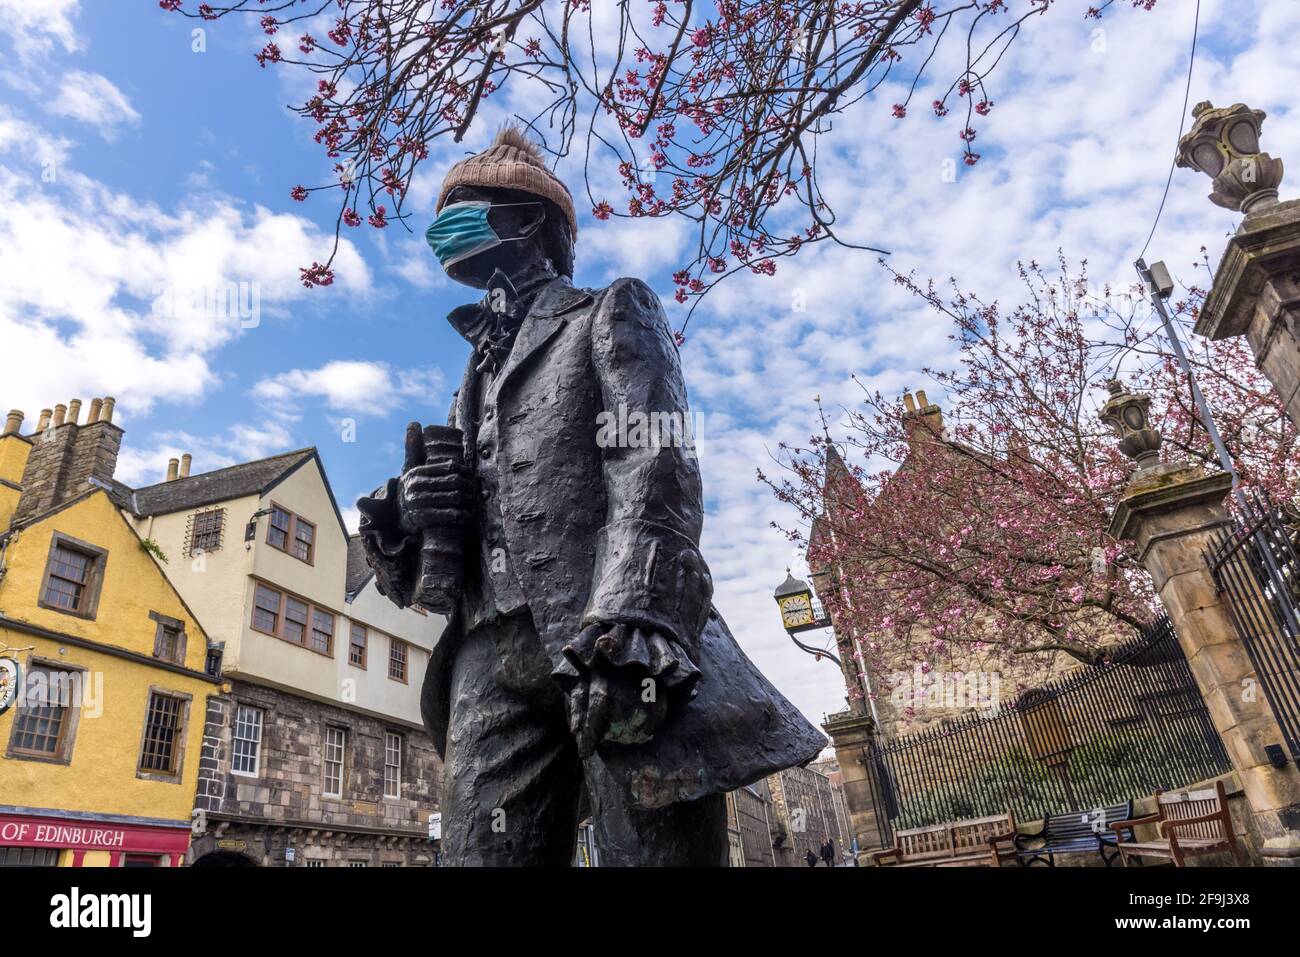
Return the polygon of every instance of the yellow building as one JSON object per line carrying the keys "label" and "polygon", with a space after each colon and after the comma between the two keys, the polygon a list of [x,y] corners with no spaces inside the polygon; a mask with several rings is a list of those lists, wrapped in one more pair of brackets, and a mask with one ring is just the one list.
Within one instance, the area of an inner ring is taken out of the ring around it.
{"label": "yellow building", "polygon": [[209,698],[222,693],[219,655],[210,654],[208,636],[163,572],[164,553],[136,531],[120,510],[121,487],[111,479],[122,434],[112,420],[113,401],[94,400],[87,423],[78,423],[80,402],[43,413],[35,434],[21,435],[22,414],[11,412],[0,438],[0,676],[11,678],[0,697],[0,864],[180,866],[187,850]]}

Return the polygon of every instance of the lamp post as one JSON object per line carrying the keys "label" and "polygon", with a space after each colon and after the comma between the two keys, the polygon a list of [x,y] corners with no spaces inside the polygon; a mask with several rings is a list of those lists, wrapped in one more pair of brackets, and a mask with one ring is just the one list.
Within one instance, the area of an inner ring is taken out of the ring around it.
{"label": "lamp post", "polygon": [[812,647],[799,640],[796,636],[801,632],[830,627],[832,623],[815,605],[811,587],[804,581],[795,578],[787,568],[787,578],[775,589],[774,596],[781,614],[783,626],[797,647],[819,659],[824,657],[835,663],[843,671],[839,658],[829,651]]}
{"label": "lamp post", "polygon": [[1177,166],[1201,171],[1212,179],[1211,201],[1222,207],[1248,214],[1255,210],[1277,205],[1278,190],[1283,174],[1283,162],[1260,150],[1260,131],[1265,113],[1239,103],[1227,108],[1214,108],[1209,101],[1202,101],[1193,108],[1194,126],[1178,143]]}

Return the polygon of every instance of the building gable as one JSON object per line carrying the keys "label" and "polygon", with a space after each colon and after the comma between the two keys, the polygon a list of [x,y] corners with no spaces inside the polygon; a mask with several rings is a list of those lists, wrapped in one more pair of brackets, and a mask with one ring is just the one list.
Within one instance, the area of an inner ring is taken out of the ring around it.
{"label": "building gable", "polygon": [[[193,671],[203,671],[207,650],[207,633],[173,585],[159,562],[105,490],[96,489],[30,520],[8,536],[4,557],[4,576],[0,584],[0,606],[6,616],[52,631],[118,647],[144,655],[153,655],[158,624],[163,621],[180,622],[187,637],[183,665]],[[60,543],[94,557],[96,564],[83,588],[94,589],[93,616],[62,610],[49,600],[51,552]],[[167,556],[171,562],[180,556]]]}

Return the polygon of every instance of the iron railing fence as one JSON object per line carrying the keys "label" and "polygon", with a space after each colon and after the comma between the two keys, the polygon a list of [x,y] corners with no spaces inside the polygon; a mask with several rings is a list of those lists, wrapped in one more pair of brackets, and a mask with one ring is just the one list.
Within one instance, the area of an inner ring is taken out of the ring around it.
{"label": "iron railing fence", "polygon": [[1020,820],[1035,820],[1053,814],[1089,810],[1192,784],[1227,772],[1231,765],[1169,621],[1164,615],[1135,640],[1122,648],[1106,663],[1084,667],[1029,693],[991,715],[972,714],[936,728],[876,746],[875,771],[884,791],[894,830],[1013,811]]}
{"label": "iron railing fence", "polygon": [[1296,549],[1297,527],[1265,495],[1242,501],[1243,515],[1228,528],[1219,530],[1205,554],[1219,593],[1225,596],[1231,619],[1254,669],[1265,697],[1278,722],[1292,759],[1300,763],[1300,570],[1300,557]]}

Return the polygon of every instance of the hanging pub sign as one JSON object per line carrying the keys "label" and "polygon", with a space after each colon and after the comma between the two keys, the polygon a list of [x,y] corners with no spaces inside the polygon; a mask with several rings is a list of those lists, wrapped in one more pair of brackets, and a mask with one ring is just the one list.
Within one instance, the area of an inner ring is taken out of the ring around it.
{"label": "hanging pub sign", "polygon": [[17,660],[10,657],[0,657],[0,715],[5,712],[16,702],[21,678],[21,667]]}

